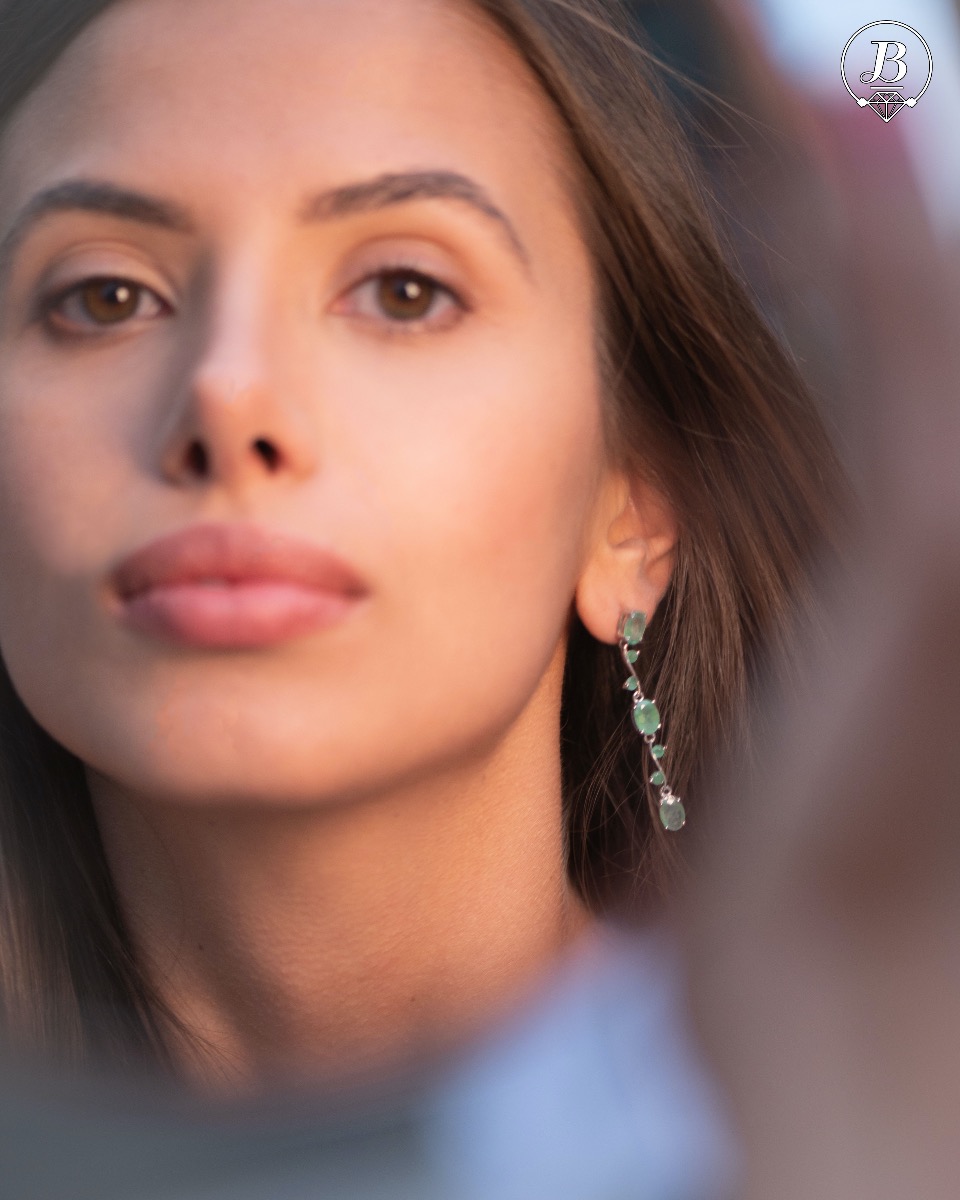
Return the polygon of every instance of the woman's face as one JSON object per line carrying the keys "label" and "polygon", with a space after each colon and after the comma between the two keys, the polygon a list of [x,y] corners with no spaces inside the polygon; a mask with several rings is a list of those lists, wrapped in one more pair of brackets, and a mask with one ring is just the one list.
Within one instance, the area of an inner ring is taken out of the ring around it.
{"label": "woman's face", "polygon": [[[363,794],[490,748],[549,678],[558,683],[565,621],[598,522],[606,481],[594,348],[592,268],[564,185],[559,122],[512,47],[466,4],[421,0],[124,0],[89,24],[17,113],[0,144],[0,238],[36,194],[74,180],[98,185],[105,206],[79,208],[76,195],[23,228],[4,261],[0,309],[0,646],[16,689],[39,724],[96,771],[139,792],[183,800],[290,800]],[[346,560],[364,581],[364,595],[334,624],[268,645],[197,647],[142,632],[120,621],[107,581],[120,560],[148,540],[201,521],[255,524],[305,538]],[[391,187],[385,176],[420,176]]]}

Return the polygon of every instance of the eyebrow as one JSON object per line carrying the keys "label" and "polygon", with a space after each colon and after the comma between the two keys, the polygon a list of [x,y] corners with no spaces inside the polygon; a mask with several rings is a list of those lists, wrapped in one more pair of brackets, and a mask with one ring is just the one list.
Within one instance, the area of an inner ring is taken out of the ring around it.
{"label": "eyebrow", "polygon": [[[526,273],[530,273],[530,257],[513,224],[479,183],[460,173],[445,171],[411,171],[381,174],[368,180],[339,186],[305,197],[296,217],[304,225],[382,209],[414,200],[440,198],[464,202],[493,222]],[[196,225],[188,209],[174,201],[94,179],[68,179],[34,194],[19,211],[0,243],[0,281],[5,277],[17,250],[31,228],[50,213],[80,211],[104,214],[184,234],[196,233]]]}

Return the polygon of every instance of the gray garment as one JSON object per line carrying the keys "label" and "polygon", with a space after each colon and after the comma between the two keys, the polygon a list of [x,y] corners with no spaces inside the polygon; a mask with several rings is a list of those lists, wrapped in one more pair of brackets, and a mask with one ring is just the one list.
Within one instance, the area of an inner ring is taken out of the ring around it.
{"label": "gray garment", "polygon": [[446,1200],[726,1200],[736,1194],[737,1154],[718,1099],[683,1029],[679,964],[663,935],[626,936],[610,928],[582,943],[513,1020],[428,1079],[372,1097],[308,1103],[303,1097],[230,1107],[228,1112],[181,1098],[145,1093],[135,1086],[42,1080],[5,1071],[0,1088],[0,1200],[304,1200],[308,1198]]}

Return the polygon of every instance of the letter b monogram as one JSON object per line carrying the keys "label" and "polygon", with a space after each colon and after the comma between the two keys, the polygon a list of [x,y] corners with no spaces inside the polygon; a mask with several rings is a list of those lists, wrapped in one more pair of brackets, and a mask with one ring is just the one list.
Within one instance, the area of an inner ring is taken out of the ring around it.
{"label": "letter b monogram", "polygon": [[[907,70],[904,60],[907,50],[906,44],[898,41],[878,40],[871,40],[871,44],[877,46],[877,52],[873,75],[866,72],[861,73],[859,78],[862,84],[874,83],[879,80],[885,83],[895,84],[905,77]],[[888,80],[883,77],[882,71],[886,61],[897,62],[897,73],[894,78]],[[891,45],[897,48],[896,54],[888,55],[888,49]]]}

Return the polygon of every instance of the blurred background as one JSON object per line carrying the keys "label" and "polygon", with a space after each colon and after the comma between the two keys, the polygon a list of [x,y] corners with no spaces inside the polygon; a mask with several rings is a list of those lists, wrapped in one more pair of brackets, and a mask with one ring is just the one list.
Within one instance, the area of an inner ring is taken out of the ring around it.
{"label": "blurred background", "polygon": [[52,1079],[11,1061],[0,1097],[1,1200],[346,1197],[711,1200],[950,1195],[960,1174],[954,1118],[960,1053],[950,1014],[960,1010],[960,958],[951,933],[960,900],[953,892],[952,796],[957,794],[958,651],[951,638],[960,509],[954,496],[960,299],[960,13],[952,0],[910,0],[891,15],[923,35],[933,55],[933,80],[918,104],[886,121],[853,101],[840,80],[841,51],[857,28],[890,15],[858,0],[630,0],[639,38],[671,69],[670,93],[707,173],[716,218],[733,260],[821,402],[858,488],[866,517],[857,580],[834,601],[843,655],[813,662],[806,691],[770,700],[781,716],[768,761],[749,777],[717,781],[724,795],[683,922],[683,954],[661,929],[625,930],[564,966],[523,1013],[444,1071],[370,1096],[292,1097],[212,1111],[126,1081]]}
{"label": "blurred background", "polygon": [[[679,0],[672,4],[632,0],[631,7],[654,52],[738,110],[740,114],[677,83],[672,93],[715,187],[717,220],[727,229],[732,249],[772,325],[791,348],[834,425],[856,480],[873,497],[885,493],[896,437],[876,423],[885,410],[874,398],[900,381],[903,395],[918,385],[917,369],[937,350],[930,337],[930,315],[941,315],[942,291],[954,288],[960,260],[960,17],[954,0],[909,0],[891,16],[918,31],[929,44],[935,65],[931,84],[914,110],[903,109],[888,122],[858,107],[841,84],[840,61],[844,45],[864,24],[890,16],[866,0],[809,0],[801,5],[785,0]],[[928,64],[911,58],[904,95],[921,88]],[[897,37],[874,29],[866,38]]]}

